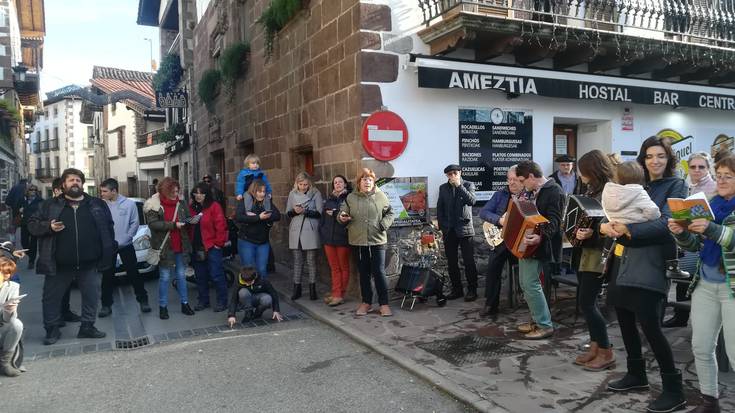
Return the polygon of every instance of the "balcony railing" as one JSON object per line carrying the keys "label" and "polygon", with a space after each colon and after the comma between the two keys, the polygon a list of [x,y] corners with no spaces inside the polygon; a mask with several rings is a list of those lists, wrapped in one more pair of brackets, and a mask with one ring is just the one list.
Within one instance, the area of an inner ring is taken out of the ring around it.
{"label": "balcony railing", "polygon": [[42,152],[46,152],[49,151],[49,141],[43,140],[45,141],[41,141],[41,150]]}
{"label": "balcony railing", "polygon": [[511,20],[526,20],[551,23],[555,25],[585,27],[592,29],[616,32],[623,32],[633,28],[631,34],[642,35],[634,30],[660,32],[668,37],[679,36],[688,36],[679,40],[701,43],[719,44],[730,47],[735,46],[735,3],[725,0],[588,0],[418,0],[423,14],[423,22],[428,26],[438,17],[449,17],[460,12],[484,15],[490,15]]}
{"label": "balcony railing", "polygon": [[36,168],[35,173],[36,178],[39,179],[55,178],[59,176],[59,169],[57,168]]}
{"label": "balcony railing", "polygon": [[48,141],[49,150],[53,151],[59,149],[59,140],[57,139],[52,139]]}

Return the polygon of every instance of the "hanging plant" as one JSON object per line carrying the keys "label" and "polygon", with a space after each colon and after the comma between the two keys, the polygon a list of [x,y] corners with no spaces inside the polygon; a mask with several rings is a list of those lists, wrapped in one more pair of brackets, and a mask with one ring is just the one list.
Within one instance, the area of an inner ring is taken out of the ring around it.
{"label": "hanging plant", "polygon": [[267,58],[271,56],[273,51],[274,42],[278,32],[303,8],[310,2],[299,0],[272,0],[269,6],[264,11],[258,21],[258,23],[263,25],[264,29],[265,49],[265,54]]}
{"label": "hanging plant", "polygon": [[230,86],[234,85],[236,80],[244,76],[247,72],[249,64],[250,45],[246,42],[238,42],[225,49],[221,54],[219,59],[221,75],[224,82]]}
{"label": "hanging plant", "polygon": [[172,90],[176,88],[180,82],[183,72],[180,63],[180,57],[176,54],[167,54],[162,60],[158,71],[153,77],[152,82],[153,88],[156,92],[160,92]]}
{"label": "hanging plant", "polygon": [[222,76],[220,71],[216,69],[209,69],[204,72],[198,84],[198,93],[199,97],[210,112],[213,112],[213,104],[215,99],[218,94]]}
{"label": "hanging plant", "polygon": [[21,116],[17,108],[12,105],[8,101],[4,99],[0,99],[0,112],[2,112],[2,116],[7,118],[13,122],[17,123],[21,123]]}

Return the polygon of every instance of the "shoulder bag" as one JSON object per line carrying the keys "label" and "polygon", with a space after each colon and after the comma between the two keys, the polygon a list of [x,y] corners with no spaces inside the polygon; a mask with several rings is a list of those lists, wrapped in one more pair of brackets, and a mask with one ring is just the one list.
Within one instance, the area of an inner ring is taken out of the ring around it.
{"label": "shoulder bag", "polygon": [[[170,229],[166,234],[161,244],[158,249],[150,248],[146,257],[146,262],[151,265],[158,265],[160,261],[160,255],[163,248],[168,239],[170,234]],[[175,224],[176,222],[178,211],[179,203],[177,202],[175,211],[172,222]]]}

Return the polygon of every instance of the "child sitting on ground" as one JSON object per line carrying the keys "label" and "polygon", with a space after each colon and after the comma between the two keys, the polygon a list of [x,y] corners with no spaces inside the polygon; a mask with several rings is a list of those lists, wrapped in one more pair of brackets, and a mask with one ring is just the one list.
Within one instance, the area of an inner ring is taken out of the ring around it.
{"label": "child sitting on ground", "polygon": [[602,206],[609,221],[624,224],[640,223],[658,219],[661,215],[659,208],[652,200],[642,185],[645,179],[643,168],[635,161],[630,161],[620,164],[617,168],[614,182],[610,182],[605,185],[602,194]]}
{"label": "child sitting on ground", "polygon": [[258,274],[255,268],[250,266],[244,266],[240,270],[236,280],[229,308],[228,317],[228,323],[230,327],[234,326],[236,319],[236,312],[239,304],[243,307],[244,311],[243,323],[260,318],[268,308],[272,308],[273,312],[272,319],[279,321],[283,320],[280,310],[278,296],[276,291],[269,281],[262,279]]}
{"label": "child sitting on ground", "polygon": [[251,183],[256,179],[262,180],[266,186],[266,198],[264,202],[265,210],[271,210],[271,198],[272,190],[268,180],[265,174],[260,168],[260,160],[258,156],[254,154],[249,154],[244,161],[244,166],[238,174],[236,181],[236,199],[240,201],[244,200],[246,211],[251,211],[254,201],[252,197],[247,191]]}
{"label": "child sitting on ground", "polygon": [[23,325],[17,316],[17,307],[20,301],[23,297],[20,294],[20,285],[10,280],[16,270],[16,259],[19,257],[13,252],[12,243],[7,242],[0,244],[0,374],[10,377],[16,377],[22,372],[13,365],[13,356],[14,356],[23,331]]}

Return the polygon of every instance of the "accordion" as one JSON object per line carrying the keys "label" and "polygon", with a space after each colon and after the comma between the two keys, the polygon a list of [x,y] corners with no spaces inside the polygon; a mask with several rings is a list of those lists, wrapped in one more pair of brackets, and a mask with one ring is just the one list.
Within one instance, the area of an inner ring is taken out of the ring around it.
{"label": "accordion", "polygon": [[508,207],[505,224],[503,228],[502,237],[507,247],[512,254],[519,258],[527,258],[533,255],[540,244],[529,246],[525,245],[523,241],[526,235],[535,234],[540,235],[542,227],[548,224],[549,221],[544,217],[540,215],[534,203],[523,199],[511,199]]}
{"label": "accordion", "polygon": [[568,200],[564,216],[564,232],[568,241],[575,247],[584,247],[589,240],[580,241],[576,237],[576,230],[581,229],[590,228],[601,221],[605,216],[604,210],[599,202],[593,198],[577,195],[571,195]]}

